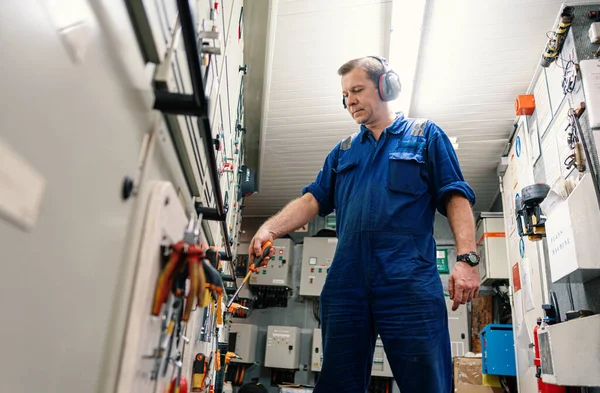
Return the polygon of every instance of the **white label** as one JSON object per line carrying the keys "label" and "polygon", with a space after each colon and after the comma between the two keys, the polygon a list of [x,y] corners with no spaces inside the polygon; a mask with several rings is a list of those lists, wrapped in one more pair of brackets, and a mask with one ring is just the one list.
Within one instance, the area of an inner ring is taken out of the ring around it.
{"label": "white label", "polygon": [[24,229],[29,230],[33,228],[37,221],[41,202],[45,188],[46,181],[40,173],[21,157],[11,148],[0,139],[0,215],[10,220]]}
{"label": "white label", "polygon": [[436,258],[442,259],[440,258],[445,258],[445,252],[440,250],[438,250],[436,254]]}
{"label": "white label", "polygon": [[273,279],[273,284],[284,284],[284,280],[282,279]]}
{"label": "white label", "polygon": [[338,239],[336,238],[331,238],[327,240],[329,241],[328,242],[329,244],[338,243]]}

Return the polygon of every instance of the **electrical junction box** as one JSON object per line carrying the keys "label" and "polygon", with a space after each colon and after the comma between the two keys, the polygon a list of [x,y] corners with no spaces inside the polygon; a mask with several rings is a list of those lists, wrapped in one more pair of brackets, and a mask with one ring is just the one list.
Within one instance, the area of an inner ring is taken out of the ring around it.
{"label": "electrical junction box", "polygon": [[551,211],[547,212],[546,234],[552,282],[564,281],[569,277],[571,281],[580,282],[585,282],[600,275],[600,259],[598,255],[597,247],[600,231],[600,210],[595,195],[594,185],[590,174],[586,174],[565,201],[557,202]]}
{"label": "electrical junction box", "polygon": [[480,214],[477,224],[476,239],[478,239],[477,246],[477,252],[482,257],[478,268],[481,282],[484,285],[488,285],[497,280],[509,278],[509,264],[507,255],[506,238],[504,223],[503,213],[487,212]]}
{"label": "electrical junction box", "polygon": [[482,330],[480,334],[482,346],[482,374],[505,376],[516,376],[516,366],[513,331],[512,325],[500,324],[489,324]]}
{"label": "electrical junction box", "polygon": [[448,315],[448,324],[450,336],[452,357],[459,357],[464,356],[465,353],[469,352],[469,341],[468,312],[466,307],[459,307],[456,311],[452,311],[453,301],[446,297],[446,304]]}
{"label": "electrical junction box", "polygon": [[[379,377],[393,377],[392,370],[384,350],[383,344],[380,337],[378,335],[373,358],[372,371],[371,375]],[[320,372],[322,367],[323,356],[322,345],[322,333],[321,329],[314,329],[313,334],[313,342],[311,356],[311,371]]]}
{"label": "electrical junction box", "polygon": [[259,272],[252,274],[249,282],[251,285],[262,286],[292,287],[292,267],[294,259],[294,255],[295,243],[290,239],[276,239],[273,244],[276,249],[276,253],[268,262],[266,267],[260,267]]}
{"label": "electrical junction box", "polygon": [[527,94],[525,95],[518,95],[518,96],[515,102],[515,108],[516,116],[528,115],[532,115],[535,109],[535,98],[533,94]]}
{"label": "electrical junction box", "polygon": [[313,332],[312,342],[311,363],[311,371],[317,372],[321,372],[323,358],[322,351],[322,336],[321,329],[314,329]]}
{"label": "electrical junction box", "polygon": [[563,386],[584,386],[593,387],[600,386],[600,315],[594,315],[543,327],[538,330],[538,340],[540,348],[541,368],[541,377],[543,382]]}
{"label": "electrical junction box", "polygon": [[299,294],[302,296],[308,296],[319,297],[326,279],[327,274],[332,263],[338,241],[338,238],[305,238],[303,247],[302,264],[300,288]]}
{"label": "electrical junction box", "polygon": [[235,323],[230,326],[229,335],[229,350],[237,354],[242,359],[231,359],[232,362],[239,363],[254,363],[257,361],[256,356],[256,347],[258,336],[258,325]]}
{"label": "electrical junction box", "polygon": [[285,326],[268,326],[267,333],[266,351],[265,358],[265,367],[294,370],[299,369],[301,329],[297,327]]}

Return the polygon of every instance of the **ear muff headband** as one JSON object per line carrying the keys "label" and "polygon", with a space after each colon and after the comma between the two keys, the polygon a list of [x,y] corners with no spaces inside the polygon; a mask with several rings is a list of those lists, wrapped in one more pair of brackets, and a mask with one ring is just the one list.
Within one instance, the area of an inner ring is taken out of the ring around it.
{"label": "ear muff headband", "polygon": [[[390,101],[396,99],[399,95],[401,91],[401,85],[399,76],[391,69],[389,68],[388,61],[384,58],[377,56],[367,56],[377,60],[383,65],[384,69],[384,73],[380,76],[378,86],[377,85],[380,98],[383,101]],[[344,95],[342,98],[342,102],[344,109],[347,109],[346,98]]]}

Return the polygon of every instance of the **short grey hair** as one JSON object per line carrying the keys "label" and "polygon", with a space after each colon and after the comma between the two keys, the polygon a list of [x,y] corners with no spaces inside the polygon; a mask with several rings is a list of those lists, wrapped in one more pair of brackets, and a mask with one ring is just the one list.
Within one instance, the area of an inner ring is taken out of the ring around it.
{"label": "short grey hair", "polygon": [[379,80],[381,76],[385,73],[385,69],[382,63],[378,59],[371,57],[362,57],[360,58],[353,59],[343,64],[338,70],[338,75],[342,76],[350,72],[356,68],[361,68],[365,70],[370,80],[372,80],[376,88],[379,88]]}

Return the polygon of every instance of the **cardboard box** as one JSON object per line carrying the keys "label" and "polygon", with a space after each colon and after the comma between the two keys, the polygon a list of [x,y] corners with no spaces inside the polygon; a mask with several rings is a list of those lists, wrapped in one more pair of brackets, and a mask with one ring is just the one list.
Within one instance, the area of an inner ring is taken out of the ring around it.
{"label": "cardboard box", "polygon": [[458,384],[455,388],[455,393],[503,393],[503,389],[495,387],[464,384]]}
{"label": "cardboard box", "polygon": [[456,357],[454,360],[454,383],[456,387],[460,384],[471,385],[483,385],[482,370],[482,358]]}
{"label": "cardboard box", "polygon": [[483,386],[482,363],[482,358],[478,357],[456,357],[454,360],[454,393],[504,393],[501,388],[489,386]]}

